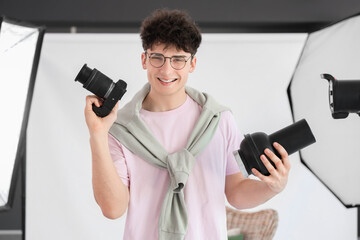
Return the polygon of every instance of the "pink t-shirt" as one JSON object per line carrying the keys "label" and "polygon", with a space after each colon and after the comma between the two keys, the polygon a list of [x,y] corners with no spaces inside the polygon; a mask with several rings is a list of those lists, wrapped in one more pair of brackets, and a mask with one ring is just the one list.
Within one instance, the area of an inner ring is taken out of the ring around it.
{"label": "pink t-shirt", "polygon": [[[213,138],[207,147],[197,156],[195,164],[184,189],[184,193],[188,216],[188,229],[185,239],[190,240],[212,240],[227,239],[225,203],[225,176],[239,172],[239,168],[233,155],[233,151],[237,150],[243,137],[238,130],[233,116],[228,110],[221,114],[219,126]],[[153,166],[133,153],[123,146],[113,137],[109,133],[109,147],[113,161],[118,173],[125,185],[129,186],[130,192],[130,200],[128,208],[124,236],[124,240],[158,239],[158,221],[164,197],[169,185],[170,180],[167,170]],[[186,102],[176,109],[165,112],[151,112],[141,109],[140,116],[158,141],[162,144],[169,154],[176,152],[184,148],[195,125],[201,113],[201,106],[188,96]]]}

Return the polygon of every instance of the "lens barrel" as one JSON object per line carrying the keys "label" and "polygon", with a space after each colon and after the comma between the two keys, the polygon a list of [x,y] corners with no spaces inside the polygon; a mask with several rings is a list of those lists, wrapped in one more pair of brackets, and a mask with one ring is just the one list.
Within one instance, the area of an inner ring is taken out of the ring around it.
{"label": "lens barrel", "polygon": [[105,75],[96,69],[91,70],[86,64],[82,67],[82,68],[79,73],[75,79],[75,81],[78,81],[82,83],[84,88],[88,90],[97,96],[106,99],[109,94],[114,87],[114,82],[109,78]]}
{"label": "lens barrel", "polygon": [[84,65],[79,72],[75,79],[75,81],[78,81],[84,85],[88,79],[89,79],[92,72],[92,71],[88,66],[87,68],[87,64],[84,64]]}
{"label": "lens barrel", "polygon": [[[245,168],[247,173],[246,175],[251,174],[251,169],[255,168],[264,175],[268,176],[270,174],[260,159],[260,157],[264,152],[265,149],[268,148],[273,152],[280,158],[282,157],[280,155],[272,145],[275,142],[277,142],[284,147],[288,154],[289,155],[316,142],[315,137],[314,137],[308,124],[305,119],[303,119],[278,131],[270,135],[260,132],[245,135],[245,139],[241,143],[238,152]],[[276,168],[275,164],[269,159],[270,163]]]}

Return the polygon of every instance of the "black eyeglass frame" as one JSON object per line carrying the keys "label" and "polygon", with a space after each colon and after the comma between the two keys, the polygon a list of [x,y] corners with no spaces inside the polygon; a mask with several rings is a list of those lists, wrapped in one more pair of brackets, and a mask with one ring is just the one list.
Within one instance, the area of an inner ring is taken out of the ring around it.
{"label": "black eyeglass frame", "polygon": [[[150,64],[154,67],[157,68],[161,68],[165,63],[167,58],[169,59],[171,67],[176,70],[181,70],[185,67],[187,62],[191,59],[191,61],[194,55],[193,54],[186,59],[182,56],[178,56],[166,57],[162,54],[160,53],[150,53],[150,55],[147,51],[143,52],[148,56]],[[153,55],[155,55],[162,56],[164,60],[162,64],[160,65],[162,66],[155,66],[151,63],[151,59],[149,58]],[[175,58],[180,58],[178,57],[183,57],[185,60],[184,66],[181,68],[175,68],[172,64],[172,59]]]}

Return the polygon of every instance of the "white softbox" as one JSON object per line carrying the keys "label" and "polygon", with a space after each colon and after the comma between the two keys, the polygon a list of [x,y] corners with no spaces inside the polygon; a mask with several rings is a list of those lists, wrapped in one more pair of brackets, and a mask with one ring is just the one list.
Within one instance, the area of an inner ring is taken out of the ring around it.
{"label": "white softbox", "polygon": [[354,16],[318,31],[309,34],[308,38],[288,90],[292,106],[293,116],[295,121],[306,117],[318,142],[311,148],[307,148],[301,151],[302,162],[309,168],[346,207],[360,207],[360,158],[358,151],[360,144],[360,120],[358,114],[350,114],[346,119],[333,119],[331,113],[329,105],[329,82],[321,78],[321,74],[328,73],[340,79],[360,79],[360,16]]}

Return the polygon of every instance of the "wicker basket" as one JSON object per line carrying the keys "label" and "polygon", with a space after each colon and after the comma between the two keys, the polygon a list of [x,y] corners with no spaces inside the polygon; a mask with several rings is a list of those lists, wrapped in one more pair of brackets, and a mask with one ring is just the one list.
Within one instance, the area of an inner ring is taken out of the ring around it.
{"label": "wicker basket", "polygon": [[227,220],[227,230],[234,229],[239,229],[239,233],[242,233],[244,236],[244,240],[271,240],[275,234],[278,224],[278,214],[276,210],[270,209],[263,210],[256,212],[247,212],[241,211],[227,207],[226,206]]}

